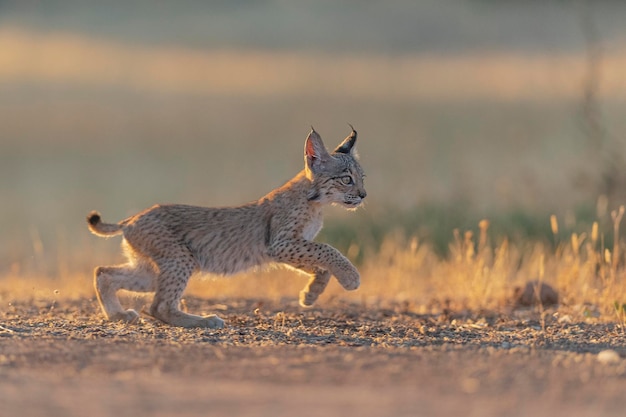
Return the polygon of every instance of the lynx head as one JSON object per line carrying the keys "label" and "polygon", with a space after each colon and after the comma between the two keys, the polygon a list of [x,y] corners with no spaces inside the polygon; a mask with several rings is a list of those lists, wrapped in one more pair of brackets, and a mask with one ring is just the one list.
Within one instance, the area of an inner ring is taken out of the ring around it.
{"label": "lynx head", "polygon": [[364,174],[362,169],[358,162],[354,147],[357,137],[357,132],[352,128],[351,134],[330,153],[326,149],[319,134],[313,128],[305,141],[305,170],[307,178],[311,180],[312,186],[308,196],[309,201],[315,201],[325,204],[338,204],[350,209],[354,209],[358,207],[366,196],[363,180]]}

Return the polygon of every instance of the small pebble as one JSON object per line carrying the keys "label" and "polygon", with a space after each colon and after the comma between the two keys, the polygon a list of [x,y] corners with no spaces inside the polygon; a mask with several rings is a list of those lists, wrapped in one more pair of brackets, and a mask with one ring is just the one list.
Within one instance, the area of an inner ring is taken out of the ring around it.
{"label": "small pebble", "polygon": [[607,349],[602,351],[598,353],[597,358],[598,362],[602,363],[603,364],[613,364],[618,363],[622,360],[620,356],[616,351],[611,349]]}

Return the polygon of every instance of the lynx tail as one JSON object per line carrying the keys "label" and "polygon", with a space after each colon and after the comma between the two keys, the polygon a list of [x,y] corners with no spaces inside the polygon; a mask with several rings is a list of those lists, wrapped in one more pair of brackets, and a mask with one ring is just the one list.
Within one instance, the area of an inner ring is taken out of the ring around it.
{"label": "lynx tail", "polygon": [[87,217],[88,227],[91,232],[96,235],[104,237],[108,237],[120,234],[122,233],[122,226],[118,224],[103,223],[101,217],[99,213],[93,210]]}

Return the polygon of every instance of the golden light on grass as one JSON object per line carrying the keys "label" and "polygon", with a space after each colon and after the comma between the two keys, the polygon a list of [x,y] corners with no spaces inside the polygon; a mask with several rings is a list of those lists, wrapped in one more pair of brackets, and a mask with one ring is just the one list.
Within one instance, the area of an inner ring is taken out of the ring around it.
{"label": "golden light on grass", "polygon": [[[596,248],[587,238],[586,233],[572,234],[568,240],[554,248],[541,243],[516,245],[504,238],[496,245],[482,244],[489,223],[482,222],[478,225],[481,232],[477,238],[471,233],[457,231],[450,247],[450,256],[442,259],[429,244],[414,237],[410,239],[394,232],[385,238],[378,253],[367,256],[360,268],[362,275],[362,285],[359,291],[352,293],[345,292],[334,282],[320,299],[320,307],[336,298],[361,302],[402,301],[410,303],[421,312],[430,312],[449,302],[457,307],[476,310],[487,309],[499,310],[509,307],[514,286],[536,280],[552,285],[560,292],[561,306],[569,315],[587,319],[592,309],[596,318],[612,321],[615,317],[615,302],[623,304],[626,299],[625,271],[620,267],[615,272],[620,279],[610,279],[613,267],[610,251]],[[192,289],[208,296],[221,293],[238,296],[237,285],[243,285],[245,294],[252,294],[259,290],[254,281],[260,278],[261,292],[271,298],[294,298],[307,279],[297,276],[291,271],[278,269],[239,278],[235,281],[219,280],[206,283],[197,280]],[[604,252],[608,258],[605,263],[601,262]]]}
{"label": "golden light on grass", "polygon": [[[359,268],[362,274],[362,285],[358,292],[344,292],[334,280],[319,300],[319,307],[332,304],[332,300],[340,299],[361,303],[405,302],[421,313],[438,312],[446,304],[460,309],[501,311],[510,307],[510,300],[515,286],[537,280],[554,286],[560,294],[560,309],[570,316],[582,319],[595,318],[606,320],[615,320],[615,306],[626,304],[626,270],[614,261],[614,255],[609,249],[598,248],[586,239],[586,233],[572,234],[570,239],[554,247],[540,243],[522,242],[521,246],[502,238],[497,245],[484,244],[487,223],[481,222],[478,238],[472,233],[456,231],[455,238],[450,245],[450,257],[443,258],[426,242],[414,237],[407,238],[395,232],[386,237],[377,253],[368,252]],[[192,278],[187,294],[218,300],[222,304],[227,305],[229,299],[246,298],[251,299],[296,300],[298,293],[306,283],[307,277],[292,270],[280,268],[270,268],[229,277]],[[17,273],[0,279],[0,300],[5,303],[15,299],[56,300],[70,298],[95,298],[92,286],[91,270],[73,271],[65,276],[24,276]],[[93,266],[100,263],[93,259]],[[353,249],[352,255],[359,254]]]}
{"label": "golden light on grass", "polygon": [[593,245],[597,245],[596,244],[598,240],[598,222],[596,221],[594,221],[592,225],[591,238]]}
{"label": "golden light on grass", "polygon": [[614,238],[613,249],[613,261],[612,268],[614,274],[620,259],[620,246],[619,235],[620,226],[625,210],[624,206],[620,206],[618,210],[614,210],[611,212],[611,216],[613,223],[613,234]]}
{"label": "golden light on grass", "polygon": [[550,218],[550,224],[553,235],[558,235],[559,229],[557,216],[555,215],[551,215]]}
{"label": "golden light on grass", "polygon": [[580,246],[585,237],[583,233],[580,237],[577,233],[572,233],[571,238],[571,243],[573,256],[577,257],[579,256]]}

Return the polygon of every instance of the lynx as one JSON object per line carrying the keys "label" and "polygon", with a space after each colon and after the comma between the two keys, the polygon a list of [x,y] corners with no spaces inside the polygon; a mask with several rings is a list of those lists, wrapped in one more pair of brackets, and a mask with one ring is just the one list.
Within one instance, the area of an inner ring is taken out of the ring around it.
{"label": "lynx", "polygon": [[89,230],[96,235],[106,237],[123,234],[122,246],[129,262],[121,265],[96,267],[94,273],[94,284],[98,300],[104,313],[109,320],[131,322],[137,321],[140,315],[132,309],[124,310],[116,294],[119,289],[140,292],[156,292],[149,310],[151,316],[170,325],[184,327],[222,328],[225,322],[215,315],[199,316],[185,313],[178,307],[191,274],[201,271],[225,275],[270,263],[285,264],[311,275],[308,283],[300,293],[299,301],[302,306],[311,306],[325,289],[332,274],[345,290],[356,290],[360,284],[360,275],[354,265],[333,246],[313,241],[323,225],[322,207],[329,204],[338,204],[352,210],[360,206],[366,196],[363,182],[364,174],[354,150],[357,133],[352,127],[352,133],[329,154],[319,135],[313,128],[305,140],[304,169],[288,182],[256,201],[237,207],[209,208],[185,205],[157,205],[117,223],[104,223],[98,211],[90,213],[87,218]]}

